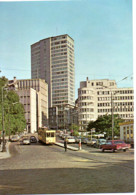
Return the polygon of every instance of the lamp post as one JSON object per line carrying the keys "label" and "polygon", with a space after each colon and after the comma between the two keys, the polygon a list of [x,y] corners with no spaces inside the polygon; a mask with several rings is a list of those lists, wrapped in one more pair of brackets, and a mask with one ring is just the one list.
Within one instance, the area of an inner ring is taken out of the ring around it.
{"label": "lamp post", "polygon": [[[11,135],[10,126],[10,116],[9,119],[9,141],[10,139],[10,133]],[[11,104],[13,105],[18,104],[20,102],[15,102],[13,103]],[[8,114],[9,112],[9,106],[8,108]]]}
{"label": "lamp post", "polygon": [[2,148],[2,152],[6,152],[5,139],[5,132],[4,119],[4,107],[3,103],[4,105],[3,96],[3,91],[6,86],[6,85],[2,87],[2,138],[3,142],[2,140],[3,143]]}
{"label": "lamp post", "polygon": [[113,95],[111,91],[111,109],[112,123],[112,140],[114,140],[114,108],[113,99]]}

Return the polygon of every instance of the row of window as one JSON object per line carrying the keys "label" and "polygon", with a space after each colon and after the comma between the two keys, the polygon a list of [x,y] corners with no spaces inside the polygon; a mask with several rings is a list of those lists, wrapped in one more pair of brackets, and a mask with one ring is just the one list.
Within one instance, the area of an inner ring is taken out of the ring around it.
{"label": "row of window", "polygon": [[53,105],[55,106],[56,105],[57,106],[59,104],[67,104],[68,103],[68,99],[67,101],[63,101],[63,103],[61,99],[60,101],[53,101]]}
{"label": "row of window", "polygon": [[94,118],[94,115],[90,114],[80,114],[79,117],[79,119],[87,119]]}
{"label": "row of window", "polygon": [[[113,100],[132,100],[133,98],[133,96],[118,96],[113,98],[115,99]],[[111,100],[111,97],[98,97],[98,101],[106,101]]]}
{"label": "row of window", "polygon": [[51,37],[51,41],[59,40],[62,39],[66,39],[66,36],[65,35],[61,35],[63,36]]}
{"label": "row of window", "polygon": [[92,102],[87,103],[89,102],[81,102],[83,103],[78,103],[78,105],[79,107],[84,106],[94,106],[94,103]]}
{"label": "row of window", "polygon": [[52,57],[52,62],[54,62],[54,61],[63,59],[63,60],[67,59],[67,56],[66,55],[64,56]]}
{"label": "row of window", "polygon": [[[63,83],[69,79],[66,78],[64,79],[59,79],[56,81],[57,80],[52,80],[53,86],[57,85],[55,86],[57,86],[62,83],[65,84]],[[67,84],[67,83],[66,82],[66,84]]]}
{"label": "row of window", "polygon": [[[135,110],[132,108],[114,108],[114,112],[133,112]],[[98,113],[101,113],[99,112],[103,113],[107,113],[111,112],[111,109],[98,109]]]}
{"label": "row of window", "polygon": [[59,87],[53,86],[52,89],[54,90],[59,89],[57,90],[62,89],[67,89],[69,87],[66,85],[62,84],[61,83]]}
{"label": "row of window", "polygon": [[94,109],[92,108],[83,108],[79,109],[79,112],[94,112]]}
{"label": "row of window", "polygon": [[83,96],[79,97],[79,100],[93,100],[95,98],[92,96]]}
{"label": "row of window", "polygon": [[90,90],[80,90],[79,88],[78,93],[79,95],[84,94],[94,94],[94,91]]}
{"label": "row of window", "polygon": [[66,45],[62,45],[60,46],[52,47],[51,50],[54,50],[67,47]]}
{"label": "row of window", "polygon": [[67,41],[65,40],[62,41],[54,42],[51,43],[51,46],[62,44],[67,43]]}
{"label": "row of window", "polygon": [[52,68],[53,72],[52,70],[52,74],[57,74],[57,72],[63,71],[68,72],[64,70],[67,70],[67,66],[66,68]]}
{"label": "row of window", "polygon": [[65,64],[59,64],[58,66],[58,64],[50,66],[56,70],[56,68],[62,68],[60,67],[65,68],[67,68],[67,63],[63,63]]}
{"label": "row of window", "polygon": [[53,94],[52,96],[53,98],[65,96],[68,96],[68,93],[59,93],[57,94]]}
{"label": "row of window", "polygon": [[[114,106],[131,106],[135,104],[132,102],[114,102]],[[98,103],[98,107],[106,106],[104,107],[108,106],[111,106],[111,103]]]}
{"label": "row of window", "polygon": [[[122,118],[127,119],[135,117],[133,115],[133,114],[119,114],[119,117]],[[101,114],[99,114],[98,117],[103,115]]]}
{"label": "row of window", "polygon": [[67,52],[62,52],[64,53],[56,53],[51,55],[52,57],[64,55],[67,55]]}
{"label": "row of window", "polygon": [[67,62],[67,59],[65,60],[53,61],[52,64],[64,63]]}
{"label": "row of window", "polygon": [[[53,74],[52,79],[58,79],[60,80],[61,78],[65,78],[65,81],[68,76],[67,74],[62,74],[64,75],[57,75],[59,76],[54,75]],[[55,81],[57,82],[59,80]],[[53,80],[52,82],[54,82]]]}
{"label": "row of window", "polygon": [[66,74],[68,72],[66,71],[60,71],[54,72],[53,70],[52,75],[53,75]]}

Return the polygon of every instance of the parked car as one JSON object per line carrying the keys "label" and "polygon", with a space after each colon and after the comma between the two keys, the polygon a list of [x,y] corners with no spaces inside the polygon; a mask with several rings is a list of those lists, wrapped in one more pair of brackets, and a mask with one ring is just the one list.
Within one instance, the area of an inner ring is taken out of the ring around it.
{"label": "parked car", "polygon": [[21,138],[17,135],[14,135],[10,137],[10,141],[12,142],[16,142],[20,140],[18,139]]}
{"label": "parked car", "polygon": [[26,145],[30,145],[31,144],[30,139],[30,137],[28,136],[23,136],[22,138],[21,136],[20,143],[21,144]]}
{"label": "parked car", "polygon": [[75,138],[72,136],[68,136],[67,138],[67,142],[70,143],[75,143]]}
{"label": "parked car", "polygon": [[79,143],[79,142],[81,138],[80,136],[76,136],[75,138],[75,142],[78,143]]}
{"label": "parked car", "polygon": [[90,141],[91,140],[87,138],[83,138],[81,142],[81,143],[88,144],[86,143]]}
{"label": "parked car", "polygon": [[64,138],[69,136],[69,134],[62,134],[62,139],[64,139]]}
{"label": "parked car", "polygon": [[93,138],[92,139],[87,141],[87,146],[92,146],[96,143],[97,139]]}
{"label": "parked car", "polygon": [[37,138],[34,136],[30,136],[30,142],[33,143],[37,143]]}
{"label": "parked car", "polygon": [[96,143],[94,143],[93,147],[100,148],[101,148],[102,145],[106,143],[106,139],[97,139]]}
{"label": "parked car", "polygon": [[126,144],[124,141],[120,140],[108,140],[106,143],[101,146],[102,152],[104,152],[106,150],[111,150],[113,152],[120,150],[123,150],[124,152],[131,147],[130,144]]}

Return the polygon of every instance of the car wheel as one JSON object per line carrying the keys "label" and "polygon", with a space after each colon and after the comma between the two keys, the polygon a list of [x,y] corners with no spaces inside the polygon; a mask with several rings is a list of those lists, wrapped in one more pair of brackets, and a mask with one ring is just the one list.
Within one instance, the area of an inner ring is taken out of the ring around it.
{"label": "car wheel", "polygon": [[93,147],[96,148],[96,144],[93,144]]}
{"label": "car wheel", "polygon": [[126,152],[126,149],[123,149],[124,152]]}

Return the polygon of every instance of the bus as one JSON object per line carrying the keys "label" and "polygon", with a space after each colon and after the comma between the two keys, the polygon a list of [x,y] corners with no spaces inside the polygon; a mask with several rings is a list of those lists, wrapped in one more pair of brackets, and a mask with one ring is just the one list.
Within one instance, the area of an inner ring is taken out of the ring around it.
{"label": "bus", "polygon": [[41,142],[47,144],[54,144],[56,141],[56,131],[54,130],[50,130],[46,127],[42,127],[38,129],[38,136],[39,142]]}

